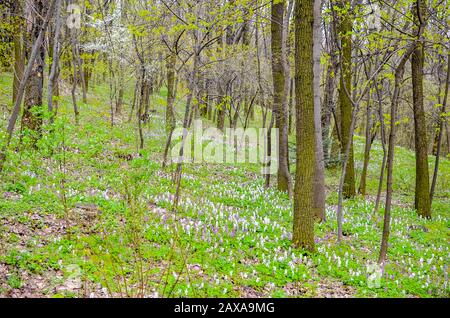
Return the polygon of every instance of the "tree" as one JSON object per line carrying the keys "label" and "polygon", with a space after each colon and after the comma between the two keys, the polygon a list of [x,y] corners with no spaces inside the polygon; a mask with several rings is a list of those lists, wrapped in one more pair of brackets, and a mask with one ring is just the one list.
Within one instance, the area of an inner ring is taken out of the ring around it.
{"label": "tree", "polygon": [[61,28],[61,0],[56,0],[56,11],[55,16],[56,14],[55,30],[53,42],[52,57],[52,62],[48,82],[47,93],[48,91],[47,102],[48,110],[51,114],[51,120],[53,120],[53,100],[55,83],[56,85],[59,71],[59,67],[60,47],[59,39]]}
{"label": "tree", "polygon": [[24,44],[23,41],[24,27],[23,23],[21,16],[23,12],[23,6],[22,1],[15,1],[11,4],[13,5],[12,12],[15,16],[16,26],[15,32],[13,37],[14,47],[14,69],[13,92],[13,98],[12,102],[14,103],[17,97],[20,82],[23,76],[25,58],[23,48]]}
{"label": "tree", "polygon": [[350,151],[346,168],[343,193],[345,198],[349,198],[355,196],[356,192],[355,187],[355,173],[354,162],[353,139],[348,137],[349,135],[352,118],[352,105],[349,94],[352,90],[352,18],[350,14],[351,4],[350,0],[339,0],[339,4],[341,11],[338,25],[338,29],[340,37],[341,67],[341,73],[339,85],[339,97],[340,113],[341,151],[344,153],[348,143],[350,143]]}
{"label": "tree", "polygon": [[309,251],[314,251],[315,247],[314,238],[314,180],[316,160],[315,153],[314,100],[313,47],[313,42],[314,2],[306,0],[297,0],[295,6],[295,11],[294,15],[295,23],[295,81],[296,115],[296,140],[297,144],[296,157],[296,171],[294,197],[294,205],[293,242],[294,246],[304,248]]}
{"label": "tree", "polygon": [[321,71],[320,63],[321,45],[321,0],[314,0],[314,37],[313,42],[314,78],[313,82],[314,88],[314,115],[316,155],[316,159],[314,179],[314,203],[315,215],[319,220],[324,221],[325,219],[325,180],[324,175],[325,171],[322,135],[321,114],[322,113],[321,100],[321,89],[320,85]]}
{"label": "tree", "polygon": [[446,108],[449,90],[450,78],[450,51],[447,56],[447,70],[445,80],[445,84],[443,100],[439,116],[439,124],[436,150],[434,171],[432,181],[430,192],[430,206],[434,195],[437,178],[439,167],[439,163],[441,152],[443,134],[445,123],[444,117],[446,112]]}
{"label": "tree", "polygon": [[412,53],[415,47],[415,42],[409,45],[409,47],[400,60],[395,70],[395,76],[394,91],[391,100],[391,106],[390,110],[391,120],[391,124],[388,145],[387,166],[386,196],[381,246],[378,261],[380,263],[384,263],[386,259],[387,255],[388,242],[390,233],[391,211],[393,188],[393,177],[394,157],[395,149],[396,131],[397,129],[396,124],[398,103],[399,101],[401,89],[401,83],[404,73],[405,65],[409,57]]}
{"label": "tree", "polygon": [[276,127],[279,131],[278,154],[278,170],[277,174],[278,184],[278,190],[287,192],[291,195],[292,189],[292,183],[288,166],[288,148],[287,105],[287,97],[285,93],[285,59],[283,47],[283,28],[284,24],[283,22],[285,5],[285,1],[276,1],[272,0],[271,21],[271,38],[272,60],[272,67],[273,87],[274,91],[273,98],[273,110],[275,117]]}
{"label": "tree", "polygon": [[394,158],[396,135],[397,108],[400,97],[401,85],[403,78],[405,67],[407,61],[416,49],[419,41],[424,31],[425,25],[421,22],[418,26],[416,39],[410,43],[401,57],[395,70],[394,81],[394,90],[391,99],[391,123],[388,146],[387,163],[386,197],[384,215],[383,228],[380,251],[378,262],[380,263],[384,263],[387,257],[388,242],[390,233],[391,210],[393,190],[393,176]]}
{"label": "tree", "polygon": [[32,73],[38,53],[41,49],[45,33],[53,13],[55,2],[56,1],[52,1],[49,7],[48,11],[41,28],[39,29],[39,33],[36,39],[33,44],[26,68],[25,68],[23,77],[20,83],[13,109],[8,124],[6,132],[6,139],[3,144],[0,153],[0,172],[2,172],[3,168],[6,158],[7,151],[11,141],[15,127],[17,119],[19,115],[21,103],[24,96],[25,88]]}
{"label": "tree", "polygon": [[[43,94],[44,72],[46,51],[44,42],[42,40],[38,47],[38,52],[34,61],[29,79],[25,89],[24,107],[22,119],[21,121],[22,129],[28,129],[33,132],[33,139],[36,140],[39,135],[42,124],[42,104]],[[38,42],[40,31],[43,27],[44,23],[43,17],[46,16],[48,9],[48,1],[40,0],[36,0],[32,2],[31,15],[32,30],[30,34],[30,38],[29,43],[34,43]],[[29,47],[29,52],[32,50]]]}
{"label": "tree", "polygon": [[[431,218],[430,190],[428,164],[428,154],[427,131],[426,127],[424,106],[423,81],[424,53],[424,44],[422,39],[418,39],[417,45],[414,50],[411,56],[411,67],[412,77],[413,99],[414,122],[415,140],[416,166],[415,205],[418,215],[427,218]],[[416,28],[424,28],[426,23],[425,16],[426,8],[424,0],[416,0],[413,7],[414,23],[417,25]]]}

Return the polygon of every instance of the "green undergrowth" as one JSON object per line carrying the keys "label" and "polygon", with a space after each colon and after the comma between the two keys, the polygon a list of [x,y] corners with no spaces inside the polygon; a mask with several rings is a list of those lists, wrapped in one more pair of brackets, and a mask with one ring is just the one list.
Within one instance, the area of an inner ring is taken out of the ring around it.
{"label": "green undergrowth", "polygon": [[[79,297],[91,293],[95,295],[165,297],[315,297],[351,296],[356,297],[449,297],[447,278],[450,195],[450,161],[442,159],[431,220],[419,219],[412,208],[414,188],[414,153],[397,147],[394,180],[395,196],[387,263],[379,280],[371,281],[370,265],[376,262],[381,238],[383,209],[374,215],[373,209],[382,155],[382,146],[374,142],[368,174],[368,198],[357,197],[344,203],[344,241],[336,244],[336,216],[338,169],[327,169],[327,221],[316,225],[317,253],[310,254],[292,248],[290,241],[292,226],[292,206],[288,196],[271,188],[265,189],[258,164],[184,164],[181,197],[177,210],[172,207],[175,190],[172,181],[173,164],[162,170],[161,165],[165,137],[164,126],[164,93],[152,97],[151,105],[156,111],[144,127],[145,147],[139,151],[135,119],[128,123],[129,103],[117,118],[114,127],[110,126],[107,86],[95,86],[89,95],[88,103],[80,105],[80,126],[75,125],[69,96],[61,99],[58,117],[53,127],[46,127],[37,148],[29,147],[26,133],[20,145],[16,134],[9,151],[0,189],[0,265],[8,269],[7,275],[0,277],[0,295],[27,289],[27,277],[46,277],[46,273],[57,273],[58,279],[49,279],[41,291],[42,296],[57,297]],[[365,139],[355,136],[356,169],[359,177]],[[0,89],[8,91],[11,78],[2,74]],[[60,285],[68,286],[79,279],[84,287],[59,289]],[[1,94],[0,103],[7,106],[10,96]],[[180,101],[178,114],[180,122],[183,105]],[[2,138],[7,118],[2,118]],[[128,91],[126,101],[132,100]]]}

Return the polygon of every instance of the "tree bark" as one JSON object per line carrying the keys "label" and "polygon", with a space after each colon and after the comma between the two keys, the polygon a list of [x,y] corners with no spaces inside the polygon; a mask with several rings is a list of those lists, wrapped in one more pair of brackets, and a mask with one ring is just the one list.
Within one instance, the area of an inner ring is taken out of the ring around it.
{"label": "tree bark", "polygon": [[439,167],[439,161],[441,152],[443,133],[445,125],[445,121],[444,117],[446,112],[446,106],[448,97],[450,78],[450,53],[448,53],[447,60],[447,69],[445,85],[444,94],[442,105],[440,110],[439,123],[439,130],[435,158],[435,162],[433,175],[430,192],[430,206],[432,203],[433,197],[434,195],[437,178]]}
{"label": "tree bark", "polygon": [[320,85],[321,75],[320,57],[321,53],[321,0],[314,0],[314,22],[313,57],[314,65],[313,69],[314,73],[314,114],[315,136],[315,140],[316,152],[315,156],[316,160],[314,179],[314,206],[316,218],[321,221],[325,221],[325,198],[324,159],[322,133],[321,116],[322,111],[321,98],[321,89]]}
{"label": "tree bark", "polygon": [[176,52],[171,52],[168,60],[166,65],[167,75],[167,97],[166,120],[166,133],[171,132],[175,127],[174,100],[175,102],[175,73],[176,59],[177,57]]}
{"label": "tree bark", "polygon": [[[418,38],[417,44],[411,57],[412,84],[413,92],[414,126],[415,130],[416,175],[415,190],[415,208],[419,216],[427,218],[431,218],[430,192],[428,162],[428,153],[427,132],[425,119],[423,87],[424,44],[422,40]],[[413,11],[415,19],[415,23],[424,27],[425,23],[425,0],[416,0]]]}
{"label": "tree bark", "polygon": [[[41,134],[42,120],[43,82],[44,84],[45,50],[45,44],[41,40],[36,57],[32,66],[31,73],[25,89],[24,105],[24,109],[21,121],[21,126],[22,130],[27,129],[32,133],[31,137],[34,143],[39,139]],[[35,43],[39,40],[40,30],[43,28],[45,21],[41,18],[45,16],[48,10],[48,1],[39,0],[33,1],[32,20],[32,30],[30,35],[31,43]]]}
{"label": "tree bark", "polygon": [[72,55],[73,73],[73,79],[71,92],[73,107],[76,125],[77,124],[79,123],[79,112],[77,104],[76,94],[76,90],[78,79],[77,72],[76,51],[76,43],[75,34],[76,30],[72,29],[71,32]]}
{"label": "tree bark", "polygon": [[[344,12],[340,18],[339,29],[341,40],[341,70],[339,94],[341,124],[340,122],[341,139],[341,151],[344,153],[348,143],[350,143],[350,151],[345,176],[343,193],[345,198],[349,198],[355,196],[356,192],[355,187],[355,175],[354,164],[353,141],[353,137],[349,138],[350,127],[352,119],[352,104],[349,97],[344,90],[352,91],[352,41],[351,37],[352,27],[352,19],[349,12]],[[340,0],[341,7],[350,8],[350,0]]]}
{"label": "tree bark", "polygon": [[272,65],[273,87],[274,91],[273,98],[273,110],[275,117],[276,127],[279,133],[278,148],[278,170],[277,172],[278,190],[292,194],[292,183],[287,164],[287,157],[288,153],[287,144],[287,130],[286,109],[285,80],[285,65],[283,53],[283,25],[285,2],[284,0],[276,2],[272,0],[271,13],[271,38],[272,60]]}
{"label": "tree bark", "polygon": [[12,11],[15,16],[16,22],[16,27],[15,32],[13,37],[14,51],[14,68],[13,91],[13,96],[12,103],[14,104],[18,94],[18,90],[20,85],[21,80],[23,76],[25,59],[23,43],[24,22],[23,22],[21,17],[23,10],[22,4],[19,0],[13,3]]}
{"label": "tree bark", "polygon": [[[417,44],[416,40],[409,45],[400,60],[395,72],[394,90],[391,101],[391,125],[389,139],[387,161],[387,171],[386,194],[383,228],[380,251],[378,263],[385,263],[387,256],[388,243],[390,232],[390,227],[392,198],[393,190],[392,186],[393,180],[394,152],[395,152],[396,126],[395,124],[397,119],[397,109],[400,93],[400,87],[403,77],[406,62],[416,48]],[[421,37],[424,29],[424,25],[420,23],[417,34],[417,40]]]}
{"label": "tree bark", "polygon": [[295,6],[295,67],[296,113],[296,139],[297,143],[296,158],[296,169],[294,203],[293,240],[294,246],[306,249],[311,252],[315,250],[314,233],[314,178],[316,162],[315,153],[314,102],[313,48],[313,39],[314,5],[313,1],[303,0],[297,0]]}
{"label": "tree bark", "polygon": [[61,27],[61,0],[56,0],[56,11],[55,32],[53,41],[53,54],[51,68],[49,77],[48,81],[47,98],[47,102],[48,110],[51,114],[50,121],[53,122],[54,114],[53,103],[54,89],[57,79],[59,65],[60,47],[59,39]]}

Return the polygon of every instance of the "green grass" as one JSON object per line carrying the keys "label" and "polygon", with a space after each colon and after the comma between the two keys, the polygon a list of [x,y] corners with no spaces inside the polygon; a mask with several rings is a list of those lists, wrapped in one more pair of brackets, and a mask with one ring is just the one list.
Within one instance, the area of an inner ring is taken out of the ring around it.
{"label": "green grass", "polygon": [[[335,206],[337,201],[338,169],[327,170],[326,182],[330,190],[327,199],[327,221],[316,226],[317,254],[310,255],[291,247],[292,207],[287,196],[272,189],[264,189],[258,165],[185,164],[183,168],[182,195],[178,210],[171,212],[174,189],[171,179],[172,165],[165,170],[160,169],[164,138],[164,90],[151,100],[158,113],[144,129],[145,149],[137,152],[136,122],[127,123],[128,107],[112,129],[109,123],[108,85],[93,86],[86,105],[81,105],[80,126],[75,126],[69,96],[62,99],[54,134],[45,133],[36,150],[22,145],[20,152],[14,151],[19,141],[14,139],[2,179],[0,193],[0,269],[5,266],[8,272],[7,280],[0,283],[0,293],[22,292],[28,288],[33,277],[51,275],[40,292],[40,296],[73,297],[85,295],[85,289],[67,288],[74,277],[85,282],[86,290],[102,296],[102,287],[113,296],[157,296],[238,297],[243,296],[302,297],[325,296],[324,284],[334,290],[336,296],[344,293],[361,297],[426,297],[449,296],[447,278],[450,195],[450,161],[442,159],[433,209],[433,219],[429,221],[418,218],[412,209],[414,188],[414,157],[413,152],[397,147],[394,180],[395,202],[387,264],[379,287],[368,287],[366,265],[376,261],[380,243],[383,210],[373,216],[373,197],[376,191],[382,154],[381,146],[376,142],[372,149],[368,175],[369,201],[360,197],[344,202],[344,241],[340,246],[336,242]],[[0,104],[8,105],[11,77],[3,74],[0,78]],[[364,142],[361,137],[355,137],[355,156],[357,172],[361,170]],[[96,216],[89,219],[80,207],[95,205]],[[3,134],[7,116],[2,116],[1,126]],[[131,100],[132,87],[126,94],[127,101]],[[179,102],[179,119],[184,104]],[[123,159],[131,154],[132,160]]]}

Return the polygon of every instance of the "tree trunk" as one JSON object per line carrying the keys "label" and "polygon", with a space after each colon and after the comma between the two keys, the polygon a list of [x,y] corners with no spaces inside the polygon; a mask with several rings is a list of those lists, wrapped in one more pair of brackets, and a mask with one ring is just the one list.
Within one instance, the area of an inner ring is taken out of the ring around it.
{"label": "tree trunk", "polygon": [[[43,41],[41,41],[36,58],[32,67],[31,73],[25,89],[26,92],[24,100],[24,109],[21,123],[22,129],[28,129],[33,132],[32,135],[34,142],[39,138],[41,133],[42,119],[43,84],[44,77],[45,57],[45,45]],[[39,37],[40,31],[44,25],[43,17],[45,16],[48,10],[48,1],[39,0],[33,2],[34,8],[32,11],[32,30],[30,36],[31,40],[30,43],[36,43]]]}
{"label": "tree trunk", "polygon": [[141,66],[141,77],[140,92],[140,96],[138,105],[137,110],[137,122],[138,126],[139,142],[139,149],[143,149],[144,145],[144,139],[142,126],[143,118],[143,110],[145,106],[144,105],[146,101],[146,87],[145,83],[146,79],[146,74],[145,67],[142,63]]}
{"label": "tree trunk", "polygon": [[288,110],[289,108],[288,127],[288,134],[291,134],[293,129],[294,123],[293,119],[295,115],[294,112],[294,78],[291,78],[290,82],[289,97],[289,103]]}
{"label": "tree trunk", "polygon": [[13,96],[12,103],[14,104],[18,94],[18,91],[23,75],[25,59],[24,50],[23,51],[24,46],[23,41],[24,23],[21,17],[23,10],[22,4],[19,0],[13,3],[12,11],[15,16],[16,22],[16,27],[15,32],[13,37],[14,51],[14,68],[13,91]]}
{"label": "tree trunk", "polygon": [[[390,217],[393,190],[392,186],[393,180],[394,153],[395,149],[396,129],[395,123],[397,119],[397,109],[400,93],[401,82],[402,82],[406,62],[415,49],[417,43],[413,42],[409,46],[401,58],[399,63],[395,71],[395,75],[394,90],[391,101],[391,124],[388,149],[387,162],[387,173],[386,194],[386,198],[384,215],[383,228],[380,251],[378,263],[385,263],[387,256],[388,243],[390,232],[390,225],[391,215]],[[417,33],[419,38],[423,34],[424,25],[421,24]]]}
{"label": "tree trunk", "polygon": [[382,188],[387,159],[386,140],[386,132],[384,120],[383,105],[382,101],[382,97],[377,81],[374,85],[375,87],[377,96],[378,104],[378,115],[380,122],[381,142],[383,150],[383,156],[380,173],[376,199],[375,204],[374,211],[375,215],[378,211],[379,205],[381,197]]}
{"label": "tree trunk", "polygon": [[331,118],[333,113],[334,105],[334,98],[335,85],[336,69],[335,54],[331,55],[331,60],[327,68],[325,81],[324,104],[325,109],[323,118],[322,122],[323,128],[323,137],[324,159],[327,163],[330,159],[330,155],[331,149],[333,132],[331,128]]}
{"label": "tree trunk", "polygon": [[80,123],[79,122],[79,112],[77,104],[76,95],[76,90],[78,79],[77,73],[76,52],[76,43],[75,34],[76,30],[72,29],[71,31],[72,53],[73,75],[73,79],[71,93],[76,124]]}
{"label": "tree trunk", "polygon": [[[415,191],[415,208],[419,216],[427,218],[431,218],[430,192],[428,162],[428,152],[427,133],[423,100],[424,99],[423,90],[423,75],[424,53],[424,43],[419,39],[416,47],[411,57],[412,84],[413,92],[414,125],[415,131],[416,176]],[[425,25],[425,13],[426,9],[424,0],[417,0],[414,7],[415,21],[416,24]]]}
{"label": "tree trunk", "polygon": [[276,127],[279,133],[278,150],[278,170],[277,174],[278,186],[278,190],[292,194],[292,184],[287,163],[287,157],[288,153],[287,144],[287,130],[286,109],[285,80],[285,68],[283,44],[283,24],[285,0],[275,2],[272,0],[271,25],[271,37],[272,59],[272,70],[274,94],[273,95],[273,110],[275,117]]}
{"label": "tree trunk", "polygon": [[321,51],[321,0],[314,0],[314,37],[313,42],[314,80],[314,109],[315,143],[316,151],[315,155],[316,161],[314,179],[314,201],[315,217],[321,221],[325,221],[325,198],[324,159],[322,133],[321,118],[322,109],[321,102],[321,89],[320,85],[321,73],[320,59]]}
{"label": "tree trunk", "polygon": [[[339,94],[341,125],[340,130],[342,139],[341,146],[341,151],[344,153],[348,143],[350,143],[350,151],[345,176],[343,193],[345,198],[349,198],[355,196],[356,192],[355,187],[354,155],[353,152],[353,138],[349,137],[350,127],[352,119],[352,104],[345,91],[352,92],[352,41],[351,37],[352,27],[352,19],[349,12],[344,12],[341,17],[341,20],[339,24],[339,29],[341,40],[341,70]],[[350,0],[341,0],[340,2],[341,6],[350,7]]]}
{"label": "tree trunk", "polygon": [[[199,65],[199,60],[200,56],[199,43],[196,43],[194,50],[194,59],[192,69],[190,73],[189,84],[189,92],[187,96],[185,112],[184,116],[183,125],[184,130],[179,152],[179,159],[183,158],[187,131],[190,125],[190,121],[191,105],[193,96],[195,96],[197,89],[197,74]],[[173,206],[172,207],[172,211],[176,211],[178,205],[180,194],[182,171],[182,167],[183,163],[181,159],[177,164],[175,173],[174,178],[175,187],[176,187]],[[197,39],[198,37],[198,31],[194,31],[197,33]]]}
{"label": "tree trunk", "polygon": [[[366,195],[366,183],[367,173],[370,157],[370,152],[373,140],[372,135],[372,116],[371,97],[371,93],[369,89],[366,110],[366,117],[365,142],[364,155],[363,166],[361,174],[359,187],[358,191],[364,198]],[[367,76],[370,75],[366,71]]]}
{"label": "tree trunk", "polygon": [[430,192],[430,206],[434,195],[438,172],[439,166],[439,161],[441,152],[443,133],[445,124],[445,120],[446,106],[448,97],[450,77],[450,52],[447,57],[447,72],[445,84],[444,95],[442,104],[439,116],[439,129],[435,159],[434,171],[432,181]]}
{"label": "tree trunk", "polygon": [[53,101],[54,91],[55,86],[58,76],[60,48],[59,38],[61,27],[61,0],[56,0],[56,13],[55,32],[53,41],[53,54],[51,68],[49,77],[48,81],[47,98],[47,102],[48,110],[51,114],[50,120],[52,123],[54,116]]}
{"label": "tree trunk", "polygon": [[221,83],[218,83],[219,103],[217,107],[217,127],[218,129],[223,131],[224,130],[225,122],[225,112],[226,102],[225,93],[222,87]]}
{"label": "tree trunk", "polygon": [[296,170],[294,204],[293,241],[294,246],[304,248],[309,251],[315,251],[314,232],[314,179],[316,162],[315,153],[314,102],[313,48],[313,39],[314,5],[313,1],[303,0],[297,0],[295,6],[295,87],[296,93],[296,139],[297,143],[296,158]]}
{"label": "tree trunk", "polygon": [[174,85],[175,83],[175,73],[176,59],[177,57],[175,52],[171,52],[171,53],[166,65],[167,73],[167,97],[166,120],[166,132],[168,133],[174,129],[175,127],[174,103],[175,99],[175,93],[174,95],[175,89]]}

